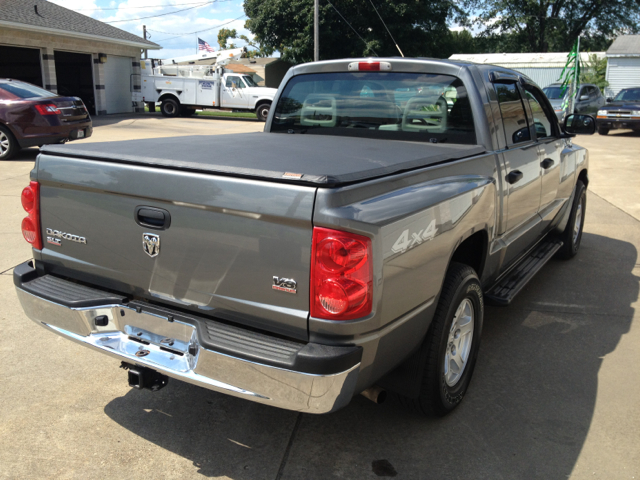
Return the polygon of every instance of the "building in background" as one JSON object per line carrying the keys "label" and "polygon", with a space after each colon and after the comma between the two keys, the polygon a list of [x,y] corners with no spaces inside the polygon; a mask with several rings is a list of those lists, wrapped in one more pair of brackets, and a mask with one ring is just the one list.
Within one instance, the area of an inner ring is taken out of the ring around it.
{"label": "building in background", "polygon": [[248,74],[253,76],[254,80],[261,86],[273,88],[278,88],[282,80],[292,64],[275,57],[267,58],[242,58],[236,61],[231,62],[226,68],[236,73]]}
{"label": "building in background", "polygon": [[80,97],[93,115],[141,111],[132,104],[132,91],[140,90],[140,52],[145,49],[161,49],[159,45],[99,21],[44,0],[0,0],[0,77],[20,79],[43,87],[56,93]]}
{"label": "building in background", "polygon": [[[558,82],[561,73],[567,62],[568,52],[560,53],[506,53],[484,54],[456,54],[451,56],[450,59],[461,60],[484,64],[491,64],[515,70],[522,73],[532,79],[539,87],[544,88],[553,83]],[[586,66],[591,55],[595,55],[600,59],[605,58],[605,52],[580,52],[581,62]]]}
{"label": "building in background", "polygon": [[624,35],[617,37],[606,53],[607,63],[606,79],[609,84],[605,91],[607,97],[614,97],[622,88],[640,87],[640,35]]}

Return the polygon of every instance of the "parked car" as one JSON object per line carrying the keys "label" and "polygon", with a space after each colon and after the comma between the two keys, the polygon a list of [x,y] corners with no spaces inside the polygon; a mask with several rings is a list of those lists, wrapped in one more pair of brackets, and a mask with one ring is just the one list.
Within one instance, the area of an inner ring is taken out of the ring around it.
{"label": "parked car", "polygon": [[607,135],[611,129],[632,129],[637,132],[640,132],[640,87],[634,87],[621,90],[614,98],[607,98],[607,105],[598,110],[596,122],[598,133],[602,135]]}
{"label": "parked car", "polygon": [[[308,413],[327,413],[345,406],[356,393],[379,402],[389,390],[416,412],[443,415],[455,409],[466,394],[479,350],[485,304],[508,305],[554,254],[569,259],[579,252],[587,204],[588,152],[573,143],[573,133],[595,133],[595,118],[570,114],[561,127],[544,93],[523,75],[500,67],[442,60],[393,58],[317,61],[292,67],[282,81],[262,133],[182,137],[43,147],[23,194],[23,236],[33,247],[33,259],[13,269],[17,295],[27,315],[45,329],[122,361],[132,388],[160,390],[170,377],[255,402]],[[98,362],[87,352],[76,357],[78,362]],[[492,375],[504,375],[501,364],[491,365]],[[528,362],[521,351],[508,361]],[[448,110],[444,92],[455,102]],[[96,376],[87,382],[111,381]]]}
{"label": "parked car", "polygon": [[77,97],[65,97],[26,82],[10,79],[0,79],[0,160],[6,160],[12,157],[22,148],[59,143],[91,136],[92,132],[92,122],[89,114],[81,99]]}
{"label": "parked car", "polygon": [[[605,100],[599,88],[593,84],[581,84],[580,91],[576,105],[573,113],[595,115],[599,108],[605,104]],[[558,118],[561,122],[565,113],[562,107],[563,102],[568,90],[567,88],[562,89],[562,83],[554,83],[543,89],[543,91],[549,99]]]}

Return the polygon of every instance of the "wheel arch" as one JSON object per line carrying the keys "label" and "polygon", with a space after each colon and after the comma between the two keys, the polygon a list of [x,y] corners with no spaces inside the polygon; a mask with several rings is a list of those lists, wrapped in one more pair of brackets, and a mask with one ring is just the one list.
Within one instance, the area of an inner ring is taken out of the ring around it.
{"label": "wheel arch", "polygon": [[268,97],[259,97],[255,104],[256,106],[256,107],[261,104],[267,103],[271,104],[273,103],[273,99]]}
{"label": "wheel arch", "polygon": [[447,269],[448,270],[451,264],[455,262],[467,265],[474,269],[479,278],[482,278],[483,270],[485,266],[488,248],[488,232],[483,229],[470,234],[465,238],[463,237],[452,253]]}
{"label": "wheel arch", "polygon": [[177,105],[181,105],[180,99],[174,94],[172,93],[163,93],[158,99],[156,103],[160,103],[165,100],[169,99],[173,99],[174,100],[179,104]]}
{"label": "wheel arch", "polygon": [[586,186],[584,187],[588,187],[589,180],[588,177],[588,173],[586,168],[584,168],[579,172],[578,176],[578,180],[582,181],[582,183]]}

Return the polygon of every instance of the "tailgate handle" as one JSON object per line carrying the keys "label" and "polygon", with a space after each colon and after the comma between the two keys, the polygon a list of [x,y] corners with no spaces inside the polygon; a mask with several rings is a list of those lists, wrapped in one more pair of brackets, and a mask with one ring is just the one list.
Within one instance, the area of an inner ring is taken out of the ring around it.
{"label": "tailgate handle", "polygon": [[170,214],[167,210],[155,207],[142,206],[138,206],[135,210],[134,218],[137,224],[144,227],[153,229],[164,230],[170,227],[171,222],[171,218]]}

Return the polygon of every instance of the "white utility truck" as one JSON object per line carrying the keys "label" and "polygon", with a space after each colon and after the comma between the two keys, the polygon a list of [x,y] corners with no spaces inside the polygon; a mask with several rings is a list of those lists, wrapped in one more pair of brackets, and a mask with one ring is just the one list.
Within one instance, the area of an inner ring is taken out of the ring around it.
{"label": "white utility truck", "polygon": [[[192,115],[196,109],[226,109],[255,111],[259,120],[265,121],[277,89],[258,86],[251,75],[224,70],[224,66],[232,60],[238,60],[245,50],[240,48],[206,55],[194,55],[192,59],[187,57],[165,60],[145,59],[141,60],[141,92],[134,95],[134,101],[143,102],[150,104],[160,104],[161,113],[168,117]],[[207,60],[214,64],[201,64]]]}

